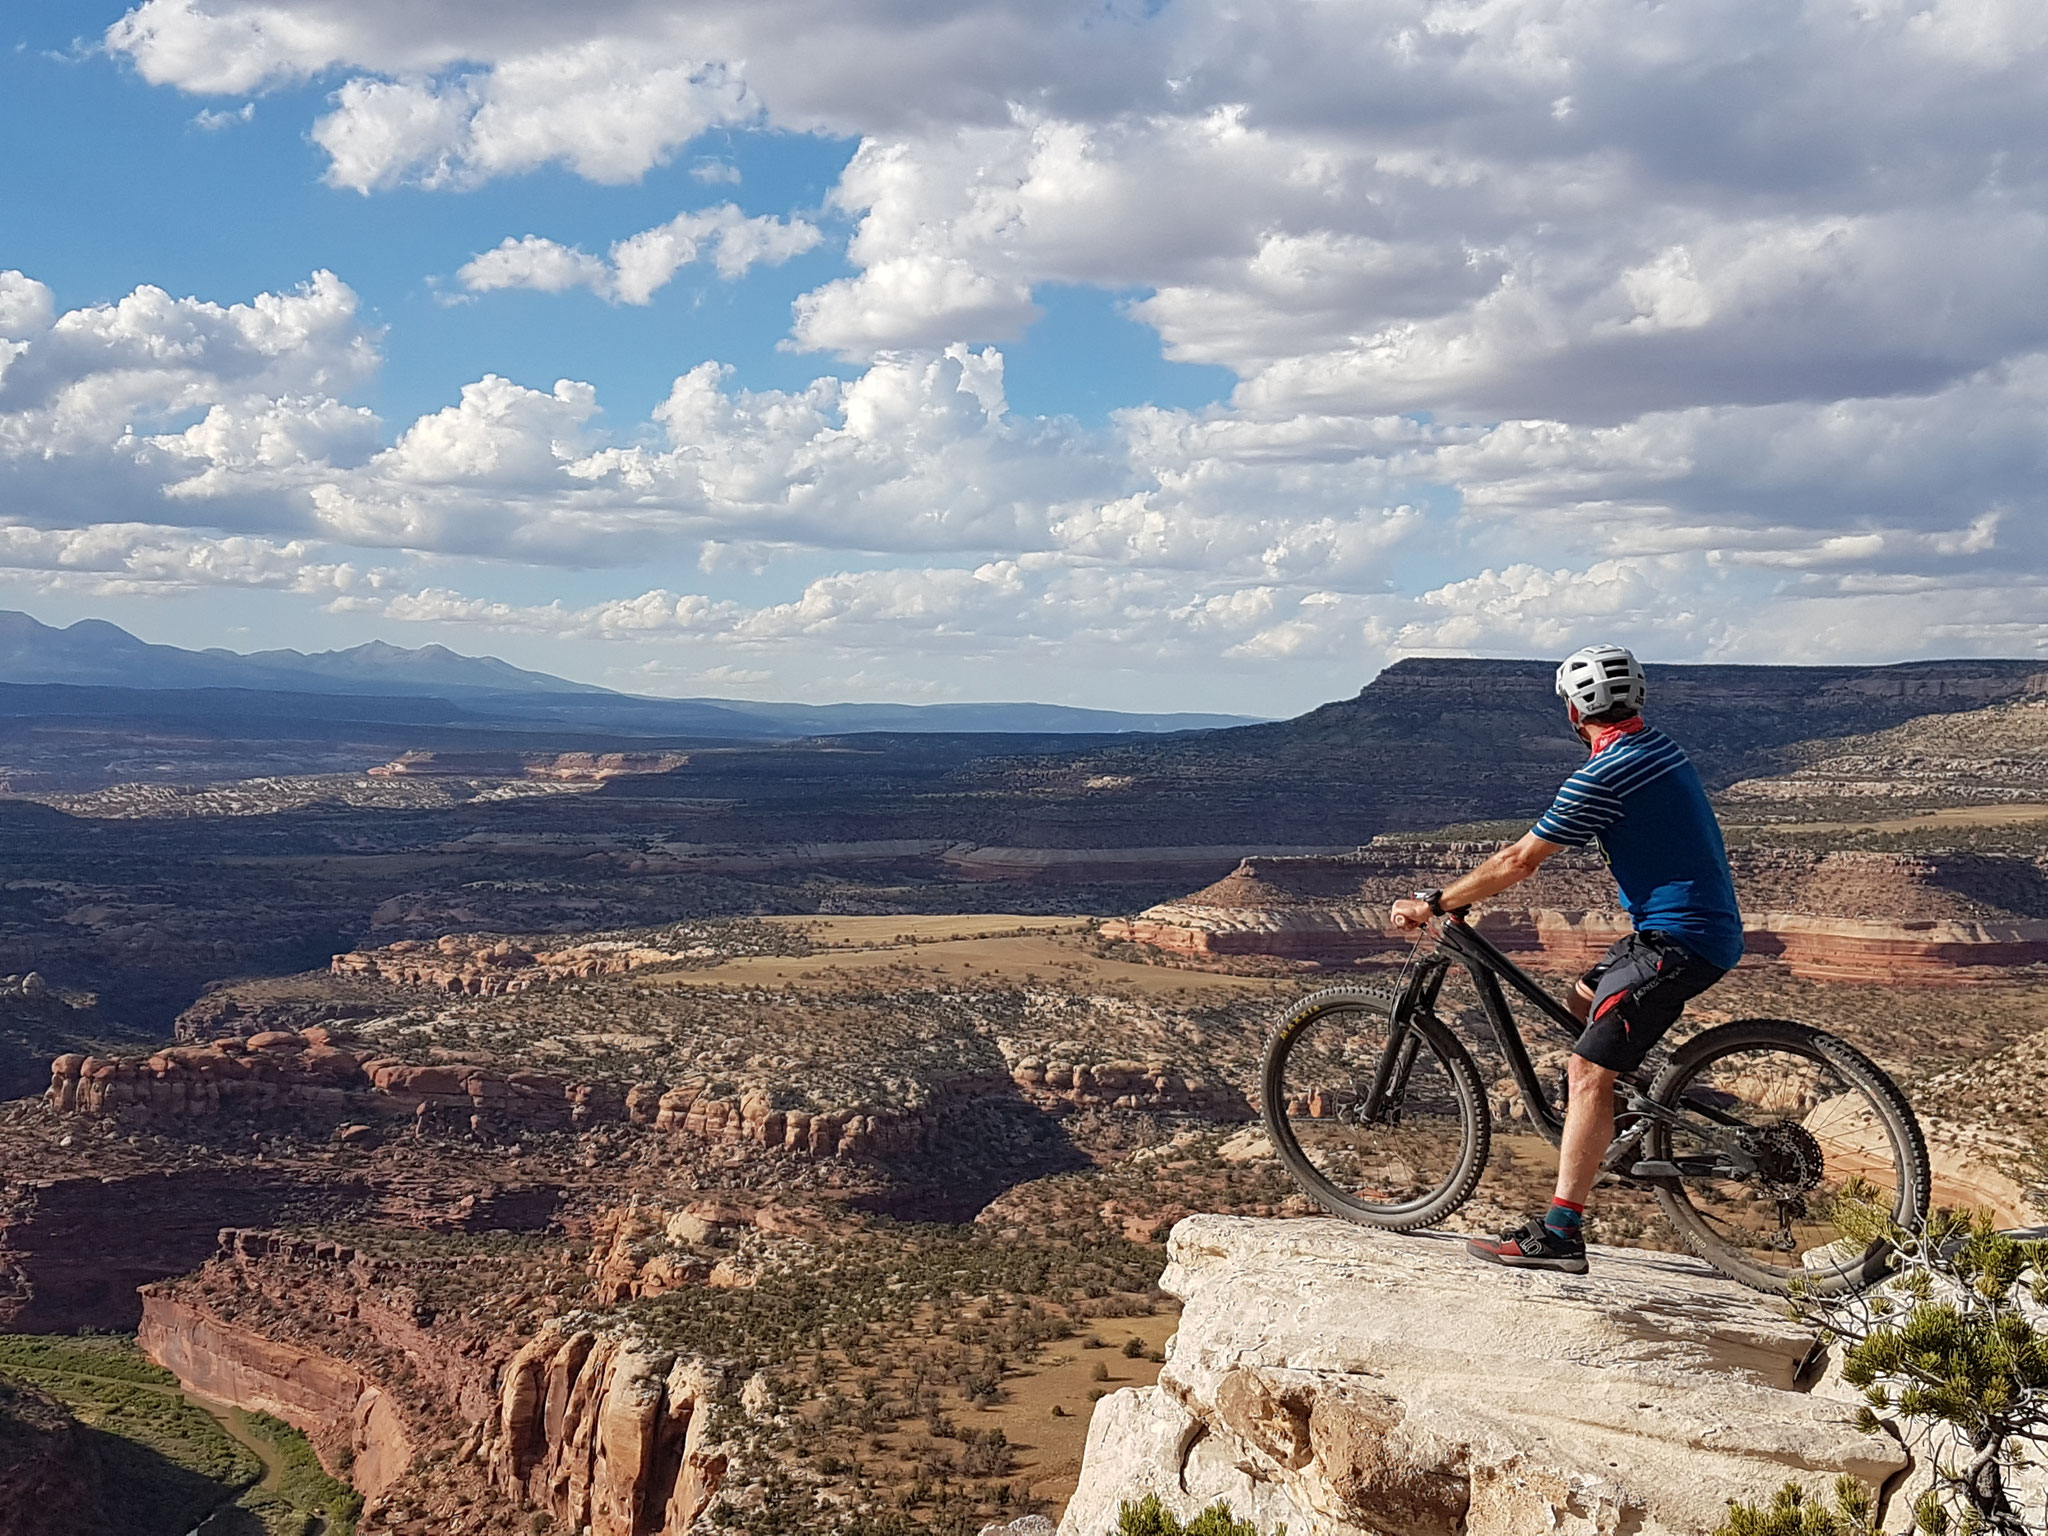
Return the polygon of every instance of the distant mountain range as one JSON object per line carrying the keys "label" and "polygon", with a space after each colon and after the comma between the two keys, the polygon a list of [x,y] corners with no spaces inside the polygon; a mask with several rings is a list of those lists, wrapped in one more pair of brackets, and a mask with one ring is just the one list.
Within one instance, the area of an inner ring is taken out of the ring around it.
{"label": "distant mountain range", "polygon": [[[341,711],[352,718],[417,717],[417,707],[402,700],[444,699],[469,722],[642,734],[774,739],[862,732],[1094,734],[1178,732],[1244,725],[1251,716],[1189,713],[1132,713],[1031,703],[805,705],[707,698],[661,699],[625,694],[513,666],[497,658],[464,656],[438,644],[410,649],[373,641],[347,649],[306,654],[289,648],[245,654],[219,648],[196,651],[145,642],[108,621],[88,619],[57,629],[25,613],[0,610],[0,684],[62,686],[46,706],[63,712],[124,713],[114,699],[82,703],[71,690],[245,690],[295,696],[293,709],[318,709],[317,695],[349,696]],[[40,713],[44,707],[32,689],[6,688],[0,714]]]}

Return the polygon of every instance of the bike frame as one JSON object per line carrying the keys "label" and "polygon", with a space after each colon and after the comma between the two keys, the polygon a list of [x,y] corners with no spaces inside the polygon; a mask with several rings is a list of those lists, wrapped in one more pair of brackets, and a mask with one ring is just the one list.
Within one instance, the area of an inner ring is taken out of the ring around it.
{"label": "bike frame", "polygon": [[1520,1091],[1533,1126],[1553,1145],[1560,1141],[1564,1123],[1539,1078],[1502,987],[1503,980],[1575,1042],[1584,1026],[1537,982],[1462,919],[1453,917],[1440,924],[1438,948],[1413,968],[1396,1001],[1386,1057],[1379,1066],[1367,1104],[1368,1115],[1405,1080],[1419,1044],[1401,1024],[1419,1012],[1436,1018],[1435,1003],[1453,964],[1459,964],[1471,977],[1493,1034]]}
{"label": "bike frame", "polygon": [[[1532,1127],[1552,1145],[1560,1143],[1565,1122],[1540,1079],[1502,985],[1503,981],[1575,1043],[1585,1026],[1530,976],[1459,916],[1450,916],[1439,925],[1437,949],[1411,969],[1396,999],[1386,1047],[1361,1110],[1369,1120],[1391,1101],[1398,1105],[1421,1042],[1404,1024],[1420,1012],[1436,1019],[1435,1004],[1453,964],[1462,966],[1472,979],[1493,1034],[1519,1090]],[[1740,1132],[1742,1122],[1687,1097],[1687,1113],[1650,1102],[1638,1081],[1623,1079],[1628,1099],[1620,1109],[1635,1120],[1617,1135],[1606,1161],[1641,1176],[1669,1176],[1684,1172],[1711,1172],[1740,1178],[1755,1169],[1754,1160],[1728,1132]],[[1635,1144],[1656,1121],[1686,1128],[1714,1150],[1710,1157],[1682,1159],[1676,1164],[1628,1164]]]}

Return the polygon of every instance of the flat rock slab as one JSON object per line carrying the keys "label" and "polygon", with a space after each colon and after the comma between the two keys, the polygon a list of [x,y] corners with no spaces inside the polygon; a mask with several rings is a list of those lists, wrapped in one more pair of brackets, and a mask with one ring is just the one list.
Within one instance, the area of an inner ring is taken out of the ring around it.
{"label": "flat rock slab", "polygon": [[1284,1524],[1291,1536],[1527,1536],[1539,1532],[1614,1533],[1713,1532],[1731,1499],[1765,1497],[1790,1477],[1819,1492],[1847,1471],[1880,1491],[1908,1466],[1896,1441],[1855,1431],[1852,1406],[1802,1390],[1822,1375],[1815,1340],[1776,1303],[1682,1257],[1594,1247],[1587,1277],[1503,1270],[1471,1260],[1458,1237],[1380,1233],[1328,1219],[1277,1221],[1197,1215],[1174,1228],[1163,1286],[1187,1304],[1158,1386],[1117,1392],[1097,1406],[1080,1481],[1059,1536],[1100,1536],[1114,1530],[1119,1502],[1153,1492],[1184,1518],[1220,1498],[1267,1533]]}

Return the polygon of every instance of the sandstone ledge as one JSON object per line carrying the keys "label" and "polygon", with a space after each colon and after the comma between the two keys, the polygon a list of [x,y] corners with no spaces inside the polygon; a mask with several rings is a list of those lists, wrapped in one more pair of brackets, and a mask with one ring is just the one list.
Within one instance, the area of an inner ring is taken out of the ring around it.
{"label": "sandstone ledge", "polygon": [[1292,1536],[1517,1536],[1527,1533],[1705,1533],[1719,1525],[1729,1499],[1767,1494],[1789,1477],[1819,1491],[1845,1470],[1881,1490],[1908,1466],[1896,1442],[1855,1432],[1850,1406],[1800,1390],[1812,1371],[1814,1342],[1777,1307],[1685,1258],[1597,1248],[1589,1277],[1510,1273],[1473,1263],[1451,1237],[1381,1234],[1329,1220],[1269,1221],[1197,1215],[1174,1228],[1163,1286],[1187,1304],[1158,1386],[1117,1392],[1101,1403],[1091,1424],[1080,1484],[1060,1527],[1061,1536],[1100,1536],[1114,1529],[1119,1501],[1154,1493],[1184,1517],[1221,1498],[1266,1532],[1284,1524]]}
{"label": "sandstone ledge", "polygon": [[[52,1112],[167,1126],[236,1114],[260,1123],[393,1124],[477,1133],[526,1127],[583,1131],[600,1124],[623,1122],[715,1142],[756,1145],[814,1159],[900,1159],[931,1152],[958,1105],[1002,1091],[1006,1081],[990,1073],[964,1073],[925,1082],[922,1102],[778,1108],[770,1089],[755,1083],[723,1098],[708,1092],[703,1078],[675,1086],[571,1080],[560,1075],[457,1062],[411,1063],[332,1045],[328,1031],[317,1027],[303,1032],[273,1031],[160,1050],[146,1057],[89,1056],[73,1052],[54,1058],[43,1104]],[[1197,1108],[1214,1101],[1230,1114],[1233,1100],[1197,1080],[1158,1076],[1156,1088],[1111,1074],[1105,1081],[1169,1108]],[[1064,1096],[1076,1105],[1101,1100],[1101,1086],[1076,1074]]]}

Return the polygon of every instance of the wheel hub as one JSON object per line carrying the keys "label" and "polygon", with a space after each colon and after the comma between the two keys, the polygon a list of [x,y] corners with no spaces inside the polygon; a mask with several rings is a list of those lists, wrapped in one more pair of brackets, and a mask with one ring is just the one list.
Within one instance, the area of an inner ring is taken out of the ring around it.
{"label": "wheel hub", "polygon": [[1781,1121],[1749,1131],[1743,1135],[1744,1150],[1757,1161],[1757,1183],[1772,1197],[1782,1201],[1796,1201],[1820,1184],[1826,1167],[1822,1146],[1805,1127],[1793,1121]]}

